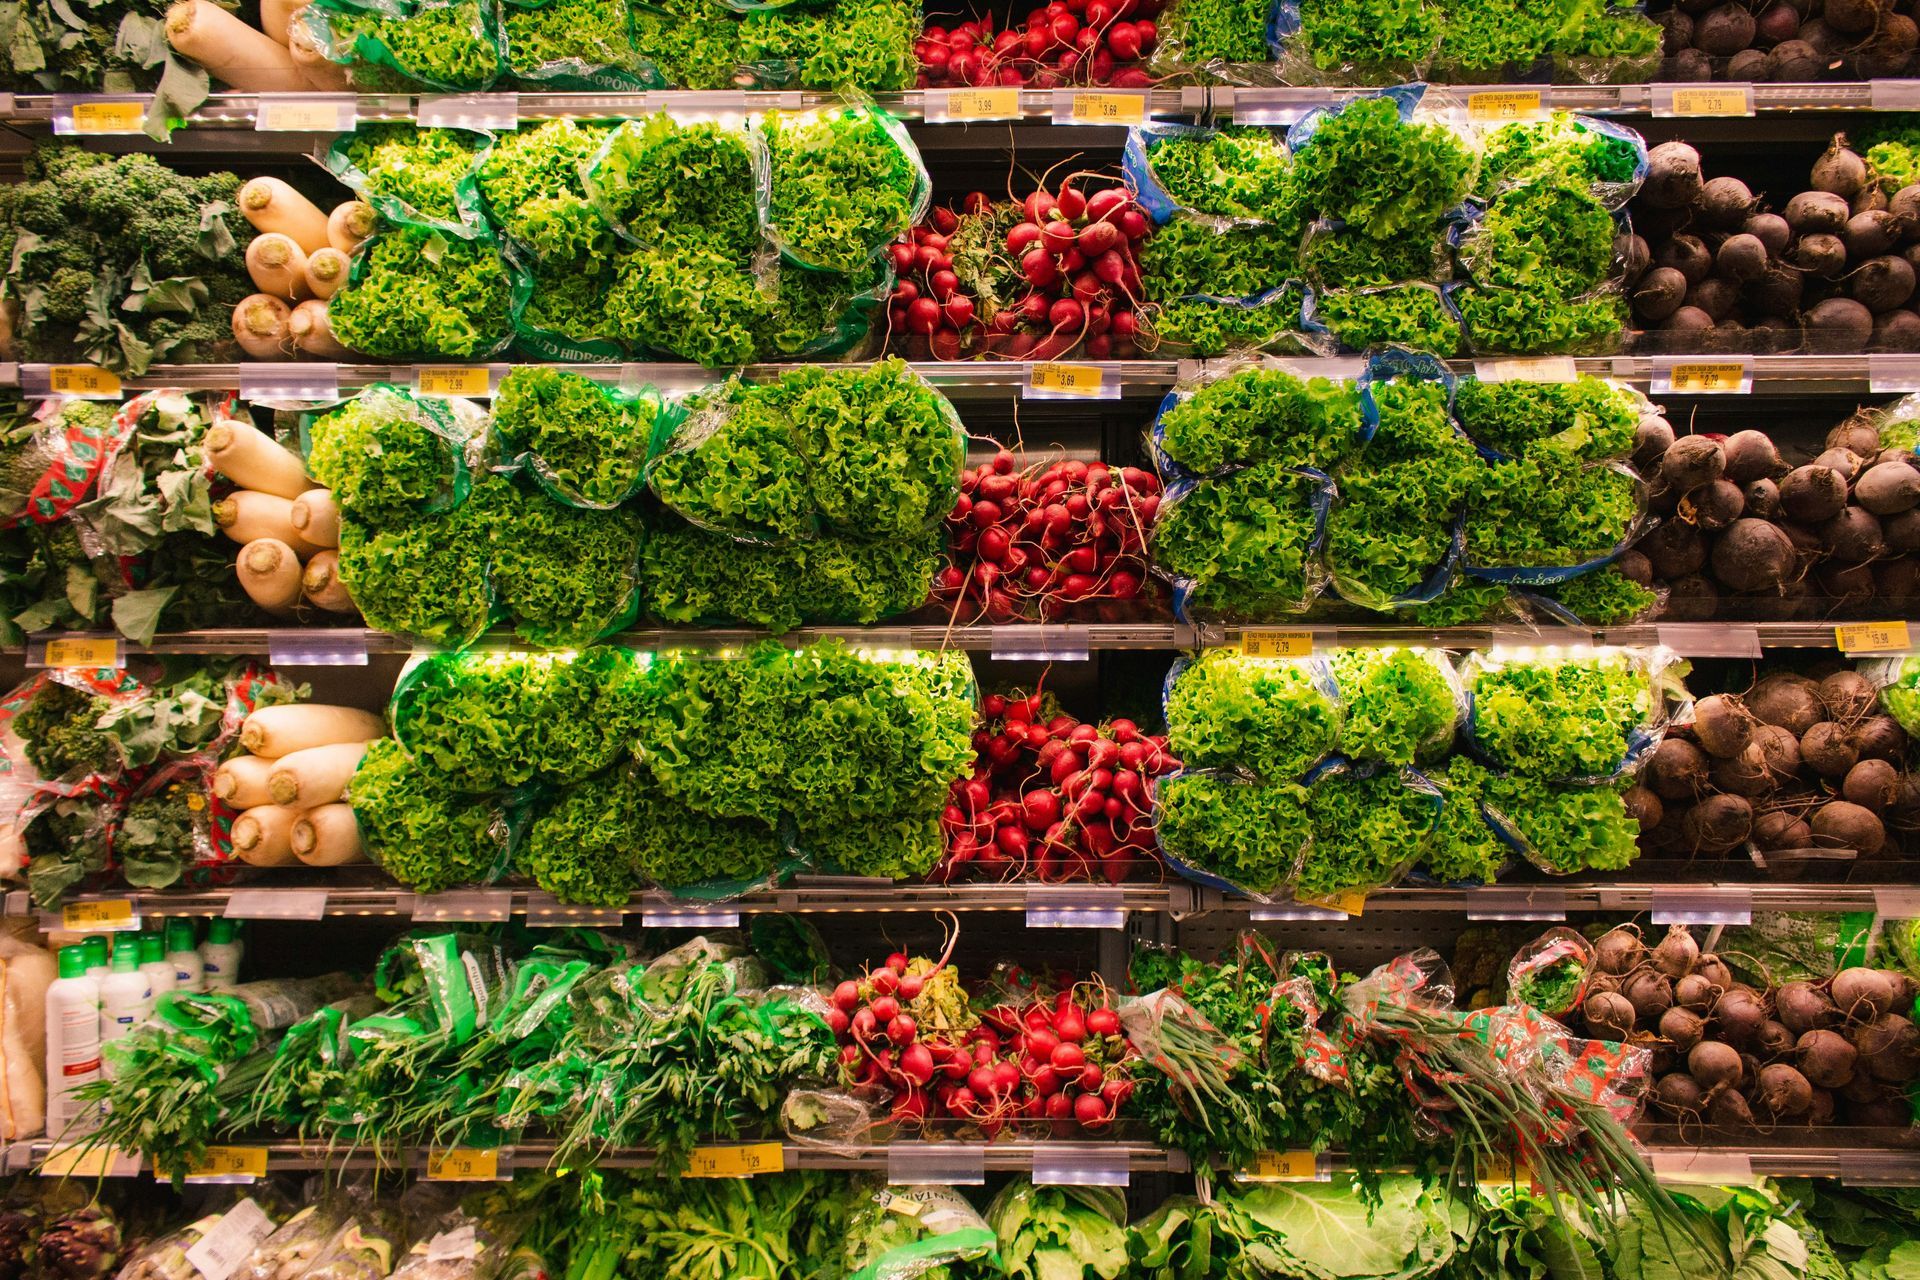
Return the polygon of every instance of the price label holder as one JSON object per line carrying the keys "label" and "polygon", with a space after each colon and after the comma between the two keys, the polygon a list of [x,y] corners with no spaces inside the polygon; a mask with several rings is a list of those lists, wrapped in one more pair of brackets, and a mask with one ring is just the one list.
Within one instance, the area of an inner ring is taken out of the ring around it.
{"label": "price label holder", "polygon": [[[265,1147],[239,1147],[215,1146],[207,1148],[200,1162],[186,1173],[186,1183],[226,1184],[254,1182],[267,1175],[268,1153]],[[156,1169],[156,1176],[164,1178]]]}
{"label": "price label holder", "polygon": [[512,367],[503,363],[484,365],[413,365],[413,389],[416,396],[432,398],[489,398],[495,394],[501,381]]}
{"label": "price label holder", "polygon": [[786,1167],[784,1146],[778,1141],[746,1144],[698,1147],[693,1150],[684,1176],[699,1178],[748,1178],[760,1175],[783,1173]]}
{"label": "price label holder", "polygon": [[151,97],[142,95],[53,94],[53,127],[55,135],[119,135],[144,133]]}
{"label": "price label holder", "polygon": [[93,635],[37,636],[28,640],[26,666],[32,668],[75,669],[119,669],[124,667],[124,655],[118,637]]}
{"label": "price label holder", "polygon": [[1037,1185],[1126,1187],[1130,1186],[1131,1160],[1126,1151],[1114,1149],[1110,1144],[1038,1143],[1032,1159],[1032,1181]]}
{"label": "price label holder", "polygon": [[1750,361],[1742,358],[1703,360],[1691,358],[1656,357],[1653,361],[1650,390],[1652,394],[1749,394],[1752,388],[1752,367]]}
{"label": "price label holder", "polygon": [[1303,1150],[1288,1151],[1266,1151],[1258,1153],[1250,1165],[1242,1169],[1235,1175],[1236,1181],[1247,1182],[1332,1181],[1332,1160],[1324,1154]]}
{"label": "price label holder", "polygon": [[1512,382],[1567,383],[1576,381],[1579,375],[1575,361],[1570,357],[1541,357],[1520,359],[1480,360],[1474,362],[1474,377],[1481,382]]}
{"label": "price label holder", "polygon": [[238,392],[241,399],[250,402],[332,403],[340,398],[339,365],[332,363],[257,362],[238,365]]}
{"label": "price label holder", "polygon": [[1466,102],[1466,113],[1469,120],[1476,123],[1501,123],[1538,120],[1545,114],[1542,91],[1536,89],[1496,89],[1468,92]]}
{"label": "price label holder", "polygon": [[977,1143],[912,1141],[890,1142],[887,1147],[887,1182],[893,1186],[983,1186],[986,1179],[986,1145]]}
{"label": "price label holder", "polygon": [[1022,385],[1022,398],[1048,400],[1119,400],[1122,386],[1117,376],[1109,376],[1107,370],[1096,364],[1074,364],[1055,362],[1027,363],[1027,375]]}
{"label": "price label holder", "polygon": [[1729,886],[1700,886],[1691,888],[1653,889],[1651,895],[1651,919],[1655,925],[1750,925],[1752,920],[1752,892],[1746,888]]}
{"label": "price label holder", "polygon": [[543,928],[620,928],[624,920],[624,910],[619,907],[604,907],[582,906],[560,903],[549,894],[536,893],[528,895],[527,922],[530,927]]}
{"label": "price label holder", "polygon": [[1248,627],[1239,632],[1239,651],[1245,657],[1270,659],[1311,657],[1314,651],[1314,633],[1310,630],[1295,630],[1267,627]]}
{"label": "price label holder", "polygon": [[1144,91],[1086,90],[1064,90],[1054,93],[1053,121],[1054,125],[1099,125],[1129,127],[1146,123],[1149,115],[1150,94]]}
{"label": "price label holder", "polygon": [[36,1171],[42,1176],[83,1178],[134,1177],[139,1175],[141,1164],[139,1155],[110,1147],[77,1143],[50,1148]]}
{"label": "price label holder", "polygon": [[498,923],[508,921],[512,915],[513,893],[509,890],[467,890],[414,895],[412,910],[412,920],[423,923]]}
{"label": "price label holder", "polygon": [[1684,1183],[1722,1185],[1733,1184],[1753,1184],[1756,1180],[1749,1154],[1742,1152],[1696,1149],[1650,1150],[1649,1162],[1657,1178],[1664,1183]]}
{"label": "price label holder", "polygon": [[1920,80],[1908,79],[1875,79],[1868,82],[1871,106],[1874,111],[1909,111],[1920,110]]}
{"label": "price label holder", "polygon": [[275,1229],[275,1222],[250,1198],[243,1198],[229,1210],[196,1242],[185,1251],[185,1259],[206,1280],[228,1280],[241,1265]]}
{"label": "price label holder", "polygon": [[741,913],[722,904],[656,898],[643,901],[641,913],[643,926],[650,928],[688,928],[711,929],[740,927]]}
{"label": "price label holder", "polygon": [[1905,620],[1878,622],[1843,624],[1835,628],[1836,646],[1846,654],[1870,653],[1900,653],[1911,651],[1910,628]]}
{"label": "price label holder", "polygon": [[1656,632],[1658,642],[1683,656],[1759,659],[1763,653],[1760,633],[1756,627],[1713,623],[1673,623],[1657,625]]}
{"label": "price label holder", "polygon": [[513,1176],[513,1163],[510,1150],[455,1147],[428,1151],[424,1159],[424,1177],[430,1181],[457,1182],[485,1182],[510,1181]]}
{"label": "price label holder", "polygon": [[131,901],[126,899],[108,899],[71,902],[64,904],[57,917],[58,927],[66,932],[85,933],[110,933],[139,931],[142,922]]}
{"label": "price label holder", "polygon": [[510,92],[461,95],[425,95],[420,98],[416,110],[416,123],[421,127],[453,127],[494,131],[517,129],[520,118],[519,94]]}
{"label": "price label holder", "polygon": [[1468,903],[1466,914],[1468,920],[1480,922],[1525,921],[1564,922],[1567,917],[1565,890],[1556,888],[1501,888],[1489,887],[1465,891]]}
{"label": "price label holder", "polygon": [[1872,889],[1876,915],[1884,919],[1894,920],[1907,919],[1920,919],[1920,889],[1884,886]]}
{"label": "price label holder", "polygon": [[1030,886],[1025,890],[1026,924],[1028,928],[1065,928],[1124,929],[1127,917],[1124,890],[1116,886],[1064,885],[1060,886]]}
{"label": "price label holder", "polygon": [[923,92],[923,117],[927,123],[958,123],[1019,118],[1022,114],[1020,91],[1017,87],[991,87],[956,89],[930,89]]}
{"label": "price label holder", "polygon": [[20,364],[18,368],[18,378],[22,392],[28,397],[55,396],[85,399],[117,400],[123,396],[123,385],[119,376],[112,371],[89,365],[58,365]]}
{"label": "price label holder", "polygon": [[328,893],[325,889],[235,889],[230,892],[223,911],[224,918],[250,920],[318,921],[326,916]]}
{"label": "price label holder", "polygon": [[361,628],[277,630],[268,632],[268,650],[271,664],[276,667],[321,666],[368,666],[369,650],[366,630]]}
{"label": "price label holder", "polygon": [[1650,87],[1651,114],[1657,118],[1684,117],[1749,117],[1755,114],[1754,88],[1752,84],[1735,82],[1709,85],[1693,84],[1655,84]]}
{"label": "price label holder", "polygon": [[1879,355],[1869,354],[1867,358],[1869,390],[1876,394],[1898,393],[1902,394],[1920,391],[1920,356],[1908,355]]}
{"label": "price label holder", "polygon": [[1308,922],[1337,923],[1346,921],[1349,917],[1348,913],[1333,907],[1313,905],[1295,902],[1258,903],[1249,907],[1248,916],[1251,921],[1257,923],[1290,922]]}
{"label": "price label holder", "polygon": [[1222,94],[1231,94],[1226,110],[1234,124],[1243,126],[1288,127],[1297,122],[1311,109],[1296,98],[1290,99],[1286,90],[1250,88],[1214,89],[1216,104]]}
{"label": "price label holder", "polygon": [[353,132],[357,125],[358,98],[352,94],[304,94],[264,93],[259,95],[254,126],[258,132],[338,133]]}
{"label": "price label holder", "polygon": [[1090,630],[1084,626],[1035,624],[992,627],[991,658],[1000,661],[1086,661],[1090,659],[1091,647]]}

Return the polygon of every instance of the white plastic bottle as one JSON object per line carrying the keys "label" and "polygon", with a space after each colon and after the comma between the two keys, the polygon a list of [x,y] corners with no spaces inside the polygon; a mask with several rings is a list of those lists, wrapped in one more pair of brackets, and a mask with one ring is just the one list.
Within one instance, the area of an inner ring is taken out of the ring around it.
{"label": "white plastic bottle", "polygon": [[99,1035],[103,1045],[124,1037],[153,1010],[154,995],[149,977],[141,971],[137,942],[129,937],[114,950],[111,974],[100,985]]}
{"label": "white plastic bottle", "polygon": [[87,937],[81,945],[86,957],[87,974],[98,983],[104,981],[111,971],[110,956],[110,943],[108,937],[102,934],[95,934]]}
{"label": "white plastic bottle", "polygon": [[74,1124],[85,1108],[72,1096],[80,1087],[100,1079],[102,1067],[100,1049],[99,984],[87,974],[88,957],[85,946],[75,945],[61,949],[58,960],[59,978],[46,989],[46,1076],[47,1082],[46,1125],[49,1136],[57,1139],[70,1128],[88,1132],[96,1126],[90,1123]]}
{"label": "white plastic bottle", "polygon": [[242,949],[237,938],[233,922],[223,918],[215,918],[210,922],[208,939],[199,948],[205,974],[205,990],[210,991],[228,990],[237,985]]}
{"label": "white plastic bottle", "polygon": [[206,989],[203,961],[194,941],[194,926],[190,920],[177,918],[169,921],[166,934],[167,960],[171,963],[175,990],[202,994]]}
{"label": "white plastic bottle", "polygon": [[165,942],[159,933],[143,933],[139,936],[138,949],[141,972],[147,976],[155,1001],[161,995],[174,989],[176,982],[174,966],[165,958]]}

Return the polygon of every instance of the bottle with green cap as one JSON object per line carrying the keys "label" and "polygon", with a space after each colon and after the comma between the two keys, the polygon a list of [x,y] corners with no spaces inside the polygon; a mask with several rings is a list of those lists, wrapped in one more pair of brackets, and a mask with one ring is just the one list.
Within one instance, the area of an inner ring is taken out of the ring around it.
{"label": "bottle with green cap", "polygon": [[87,937],[82,944],[86,958],[88,974],[97,982],[103,982],[111,971],[109,938],[102,934],[94,934]]}
{"label": "bottle with green cap", "polygon": [[175,989],[174,967],[165,956],[165,940],[159,932],[144,932],[139,935],[138,947],[141,972],[147,976],[156,1002],[160,995]]}
{"label": "bottle with green cap", "polygon": [[58,977],[46,991],[46,1125],[48,1134],[57,1136],[73,1128],[84,1107],[73,1095],[82,1086],[98,1080],[101,1074],[99,984],[88,972],[89,949],[84,943],[61,948],[58,957]]}
{"label": "bottle with green cap", "polygon": [[174,989],[186,992],[201,993],[206,991],[203,962],[196,946],[194,925],[190,919],[176,918],[168,921],[166,933],[166,957],[172,966]]}
{"label": "bottle with green cap", "polygon": [[154,996],[150,980],[140,969],[139,945],[135,937],[125,934],[113,952],[111,972],[100,984],[99,1040],[104,1044],[123,1038],[152,1011]]}
{"label": "bottle with green cap", "polygon": [[228,990],[237,985],[242,948],[237,938],[234,921],[223,918],[215,918],[210,922],[208,939],[199,947],[205,975],[205,990],[210,991]]}

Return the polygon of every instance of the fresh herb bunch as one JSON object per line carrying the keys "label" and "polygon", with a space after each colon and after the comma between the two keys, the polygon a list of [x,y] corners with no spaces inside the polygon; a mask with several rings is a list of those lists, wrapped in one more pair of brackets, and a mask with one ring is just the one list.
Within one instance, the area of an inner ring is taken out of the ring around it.
{"label": "fresh herb bunch", "polygon": [[1602,292],[1572,300],[1529,289],[1503,289],[1470,285],[1456,289],[1450,296],[1461,317],[1468,344],[1474,353],[1491,355],[1584,354],[1610,350],[1618,345],[1627,317],[1627,307],[1618,293]]}
{"label": "fresh herb bunch", "polygon": [[[331,59],[348,65],[356,88],[380,93],[413,86],[452,91],[474,91],[488,89],[498,78],[502,67],[491,12],[475,0],[421,0],[400,10],[377,7],[362,8],[353,0],[330,0],[323,15],[330,37],[321,43]],[[366,52],[370,46],[380,52],[371,59]]]}
{"label": "fresh herb bunch", "polygon": [[1548,119],[1535,122],[1513,122],[1494,130],[1484,139],[1477,190],[1490,197],[1508,185],[1536,181],[1558,182],[1577,187],[1592,184],[1625,186],[1633,181],[1639,161],[1639,150],[1631,140],[1603,133],[1568,113],[1556,112]]}
{"label": "fresh herb bunch", "polygon": [[481,653],[438,654],[424,660],[395,691],[391,711],[396,736],[415,759],[451,787],[470,792],[499,792],[539,779],[561,785],[579,781],[612,765],[632,747],[641,704],[651,677],[631,650],[599,646],[575,654]]}
{"label": "fresh herb bunch", "polygon": [[786,374],[766,389],[751,389],[748,393],[774,397],[791,420],[810,475],[812,500],[825,524],[853,536],[872,539],[905,538],[935,526],[953,507],[965,451],[965,436],[948,400],[896,357],[870,365],[835,369],[804,367]]}
{"label": "fresh herb bunch", "polygon": [[1296,614],[1306,609],[1318,584],[1313,577],[1312,552],[1321,521],[1316,511],[1323,483],[1276,462],[1256,465],[1200,484],[1160,510],[1151,543],[1155,565],[1172,577],[1193,583],[1192,607],[1199,611],[1249,619]]}
{"label": "fresh herb bunch", "polygon": [[1428,284],[1409,284],[1378,289],[1337,290],[1317,293],[1314,300],[1318,319],[1346,349],[1361,351],[1384,346],[1399,346],[1444,357],[1453,357],[1461,347],[1461,322],[1450,312],[1440,290]]}
{"label": "fresh herb bunch", "polygon": [[340,156],[360,173],[354,188],[367,201],[393,200],[402,203],[423,218],[456,225],[471,220],[475,170],[488,146],[485,134],[456,128],[419,128],[407,123],[368,123],[340,140]]}
{"label": "fresh herb bunch", "polygon": [[369,628],[415,637],[437,645],[461,645],[476,639],[490,621],[491,599],[487,583],[490,532],[479,505],[470,502],[436,515],[417,514],[375,526],[343,516],[339,560],[340,577]]}
{"label": "fresh herb bunch", "polygon": [[916,189],[925,179],[918,155],[901,144],[876,108],[852,108],[818,113],[811,119],[785,120],[776,112],[763,125],[772,174],[766,229],[787,255],[810,267],[844,273],[859,272],[913,224]]}
{"label": "fresh herb bunch", "polygon": [[1444,19],[1440,9],[1426,0],[1395,0],[1387,5],[1370,0],[1300,0],[1300,39],[1315,69],[1324,73],[1355,72],[1364,79],[1375,79],[1384,74],[1398,76],[1424,61],[1436,47]]}
{"label": "fresh herb bunch", "polygon": [[1253,783],[1205,773],[1179,773],[1156,785],[1157,837],[1164,852],[1190,866],[1213,874],[1246,891],[1269,896],[1286,888],[1311,837],[1306,789],[1294,783]]}
{"label": "fresh herb bunch", "polygon": [[1585,191],[1553,181],[1533,180],[1501,191],[1466,235],[1460,251],[1461,262],[1479,285],[1533,291],[1556,297],[1583,295],[1598,286],[1613,270],[1615,226],[1612,213]]}
{"label": "fresh herb bunch", "polygon": [[1304,380],[1282,370],[1250,367],[1206,383],[1162,413],[1159,420],[1160,447],[1167,457],[1193,474],[1209,474],[1231,465],[1276,461],[1328,470],[1359,446],[1364,425],[1356,385],[1317,376]]}
{"label": "fresh herb bunch", "polygon": [[397,741],[385,738],[372,742],[350,782],[347,794],[367,855],[397,881],[417,893],[438,893],[458,886],[490,883],[504,869],[508,858],[508,821],[498,808],[445,785],[431,770],[417,763]]}
{"label": "fresh herb bunch", "polygon": [[10,731],[21,739],[29,762],[41,778],[52,780],[79,773],[117,772],[123,765],[114,737],[99,726],[101,718],[113,707],[107,698],[50,678],[39,686],[12,720]]}
{"label": "fresh herb bunch", "polygon": [[360,250],[346,284],[329,301],[328,314],[336,337],[342,344],[365,355],[388,358],[439,356],[464,359],[490,354],[504,346],[512,335],[511,317],[512,283],[508,267],[496,246],[487,240],[449,239],[437,232],[401,227],[382,233]]}
{"label": "fresh herb bunch", "polygon": [[1308,276],[1324,289],[1373,289],[1402,283],[1431,281],[1443,275],[1448,253],[1442,235],[1437,229],[1432,235],[1409,234],[1389,240],[1379,240],[1351,226],[1320,226],[1307,236],[1301,252],[1301,263]]}
{"label": "fresh herb bunch", "polygon": [[664,505],[701,527],[753,541],[780,544],[812,536],[816,523],[811,479],[794,420],[785,412],[784,395],[734,379],[696,402],[666,448],[647,465],[650,488]]}
{"label": "fresh herb bunch", "polygon": [[419,511],[443,508],[459,498],[464,468],[456,442],[450,438],[452,428],[433,407],[392,386],[377,383],[346,404],[317,419],[311,426],[307,463],[314,478],[331,491],[344,514],[373,525],[404,518]]}
{"label": "fresh herb bunch", "polygon": [[1551,874],[1573,874],[1583,870],[1621,870],[1638,857],[1638,822],[1627,812],[1620,789],[1611,785],[1586,786],[1551,783],[1515,774],[1489,774],[1483,782],[1482,801],[1489,817],[1511,831],[1523,845],[1530,861]]}
{"label": "fresh herb bunch", "polygon": [[1292,164],[1283,139],[1271,129],[1231,125],[1213,131],[1205,137],[1179,134],[1150,142],[1148,156],[1150,171],[1176,203],[1186,209],[1218,217],[1259,219],[1276,223],[1295,219],[1298,200],[1290,178]]}
{"label": "fresh herb bunch", "polygon": [[[570,264],[610,253],[613,237],[587,195],[580,173],[610,130],[605,126],[559,118],[547,121],[532,129],[507,131],[495,141],[480,164],[476,177],[494,226],[541,258]],[[510,24],[516,14],[545,13],[559,3],[532,10],[507,9]]]}
{"label": "fresh herb bunch", "polygon": [[[537,87],[551,87],[555,82],[581,81],[621,88],[641,87],[649,77],[650,69],[637,53],[629,36],[631,9],[626,0],[542,0],[538,4],[505,3],[500,6],[500,40],[507,73]],[[625,74],[606,75],[607,70]]]}
{"label": "fresh herb bunch", "polygon": [[0,184],[0,260],[8,264],[3,296],[18,306],[13,335],[18,359],[54,363],[93,363],[118,372],[140,376],[154,363],[212,363],[235,358],[230,316],[234,305],[254,291],[234,230],[245,227],[234,206],[241,182],[228,171],[192,177],[174,172],[147,154],[110,156],[54,142],[37,147],[25,158],[25,182]]}
{"label": "fresh herb bunch", "polygon": [[1492,883],[1512,859],[1513,852],[1486,821],[1479,806],[1492,773],[1465,755],[1455,755],[1427,776],[1442,793],[1443,805],[1439,823],[1422,860],[1427,872],[1441,883]]}
{"label": "fresh herb bunch", "polygon": [[1548,595],[1583,623],[1595,626],[1624,626],[1642,618],[1659,603],[1659,593],[1626,576],[1614,565],[1610,564],[1575,576],[1548,589]]}
{"label": "fresh herb bunch", "polygon": [[1467,510],[1466,537],[1470,563],[1483,566],[1542,568],[1585,564],[1611,554],[1627,537],[1639,513],[1638,482],[1632,474],[1615,466],[1535,456],[1487,465],[1477,471]]}
{"label": "fresh herb bunch", "polygon": [[622,503],[640,487],[650,435],[662,405],[653,397],[624,398],[580,374],[542,366],[515,366],[502,381],[494,398],[491,426],[509,454],[527,456],[541,473],[541,482],[582,505],[605,509]]}
{"label": "fresh herb bunch", "polygon": [[1398,102],[1389,96],[1357,99],[1323,118],[1295,157],[1295,180],[1316,202],[1313,216],[1344,221],[1377,239],[1390,239],[1433,224],[1464,198],[1472,184],[1475,157],[1464,140],[1443,123],[1402,120]]}
{"label": "fresh herb bunch", "polygon": [[1202,294],[1220,298],[1252,298],[1297,275],[1301,224],[1243,227],[1220,232],[1203,223],[1177,215],[1138,245],[1142,289],[1149,300],[1170,304],[1192,295]]}
{"label": "fresh herb bunch", "polygon": [[756,139],[744,130],[709,121],[680,123],[664,112],[617,127],[587,174],[592,196],[608,218],[644,247],[706,249],[743,268],[761,245],[754,196]]}
{"label": "fresh herb bunch", "polygon": [[786,547],[764,547],[737,541],[676,520],[665,520],[645,538],[641,556],[642,590],[650,613],[666,621],[694,625],[750,624],[783,633],[805,623],[866,624],[909,611],[925,604],[945,540],[937,528],[909,537],[868,542],[847,538],[830,531]]}
{"label": "fresh herb bunch", "polygon": [[1156,307],[1148,322],[1150,338],[1161,352],[1211,358],[1235,352],[1256,352],[1296,346],[1299,340],[1289,337],[1299,332],[1303,292],[1297,284],[1278,289],[1267,301],[1243,305],[1201,297],[1180,297]]}
{"label": "fresh herb bunch", "polygon": [[1175,0],[1159,16],[1159,39],[1183,67],[1200,68],[1215,63],[1262,63],[1270,60],[1265,36],[1269,7],[1258,0]]}
{"label": "fresh herb bunch", "polygon": [[644,527],[642,514],[636,509],[597,510],[576,508],[561,503],[527,481],[496,478],[477,490],[472,501],[483,504],[493,533],[488,574],[498,603],[511,615],[516,634],[534,644],[552,648],[579,648],[628,623],[639,606],[637,570]]}
{"label": "fresh herb bunch", "polygon": [[1655,689],[1643,655],[1630,650],[1604,653],[1545,653],[1532,657],[1514,656],[1490,663],[1470,662],[1466,677],[1472,702],[1470,728],[1478,748],[1494,766],[1525,777],[1552,779],[1611,776],[1627,754],[1628,735],[1641,726],[1655,708]]}
{"label": "fresh herb bunch", "polygon": [[1384,769],[1365,776],[1347,770],[1331,771],[1307,787],[1306,805],[1313,837],[1292,889],[1296,897],[1319,898],[1389,886],[1424,853],[1440,821],[1441,803],[1439,797],[1405,779],[1398,770]]}
{"label": "fresh herb bunch", "polygon": [[1569,382],[1486,381],[1465,377],[1457,384],[1453,410],[1464,432],[1480,445],[1513,456],[1524,456],[1537,444],[1548,442],[1588,462],[1627,455],[1632,452],[1640,404],[1628,390],[1588,374]]}
{"label": "fresh herb bunch", "polygon": [[1342,715],[1340,751],[1353,758],[1409,766],[1437,754],[1444,754],[1451,744],[1459,711],[1449,658],[1443,651],[1414,647],[1336,649],[1329,655]]}
{"label": "fresh herb bunch", "polygon": [[822,91],[898,92],[912,87],[919,69],[913,47],[922,30],[919,6],[907,0],[840,0],[819,10],[801,5],[747,12],[739,21],[739,56],[760,79]]}
{"label": "fresh herb bunch", "polygon": [[1323,663],[1246,657],[1227,649],[1210,649],[1181,670],[1166,698],[1166,716],[1170,745],[1177,756],[1190,767],[1239,767],[1270,783],[1296,780],[1337,746],[1341,728],[1340,710]]}

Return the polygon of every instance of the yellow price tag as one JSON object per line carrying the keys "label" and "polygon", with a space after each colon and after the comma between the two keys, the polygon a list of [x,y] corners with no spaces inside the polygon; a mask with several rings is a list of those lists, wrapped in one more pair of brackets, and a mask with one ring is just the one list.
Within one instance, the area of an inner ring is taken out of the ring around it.
{"label": "yellow price tag", "polygon": [[1240,650],[1243,656],[1254,658],[1298,658],[1311,656],[1314,651],[1314,640],[1312,631],[1290,630],[1271,628],[1247,628],[1241,632]]}
{"label": "yellow price tag", "polygon": [[340,132],[340,108],[335,102],[306,100],[280,101],[262,101],[256,126],[261,131],[311,132]]}
{"label": "yellow price tag", "polygon": [[54,668],[113,668],[119,665],[118,640],[113,637],[77,637],[48,640],[46,647],[45,665]]}
{"label": "yellow price tag", "polygon": [[1476,122],[1501,122],[1531,119],[1541,114],[1543,107],[1542,93],[1537,90],[1522,91],[1486,91],[1469,93],[1467,105],[1469,119]]}
{"label": "yellow price tag", "polygon": [[1356,890],[1320,897],[1303,897],[1296,895],[1296,900],[1306,905],[1323,907],[1339,911],[1351,917],[1363,916],[1367,896],[1365,892]]}
{"label": "yellow price tag", "polygon": [[186,1173],[186,1180],[258,1179],[267,1175],[268,1153],[264,1147],[229,1147],[217,1146],[208,1148],[200,1162]]}
{"label": "yellow price tag", "polygon": [[1104,385],[1104,372],[1099,366],[1055,363],[1041,363],[1030,366],[1029,387],[1030,391],[1092,397],[1099,395]]}
{"label": "yellow price tag", "polygon": [[439,397],[484,397],[490,391],[491,375],[488,366],[420,366],[416,372],[416,395]]}
{"label": "yellow price tag", "polygon": [[62,908],[62,928],[71,932],[108,932],[128,930],[138,927],[139,922],[130,900],[70,902]]}
{"label": "yellow price tag", "polygon": [[946,118],[950,120],[1017,118],[1021,113],[1020,90],[1016,87],[954,89],[946,91]]}
{"label": "yellow price tag", "polygon": [[1292,1181],[1315,1180],[1318,1172],[1318,1162],[1314,1152],[1302,1150],[1280,1152],[1266,1151],[1258,1153],[1252,1165],[1241,1171],[1241,1178],[1251,1181]]}
{"label": "yellow price tag", "polygon": [[1671,113],[1675,116],[1749,116],[1755,114],[1751,89],[1745,86],[1690,86],[1673,89]]}
{"label": "yellow price tag", "polygon": [[118,398],[122,393],[122,382],[114,372],[88,365],[60,365],[49,367],[49,389],[53,394],[89,398]]}
{"label": "yellow price tag", "polygon": [[760,1143],[736,1146],[694,1148],[686,1176],[710,1178],[740,1178],[784,1172],[784,1147],[779,1143]]}
{"label": "yellow price tag", "polygon": [[1679,393],[1738,393],[1743,390],[1748,368],[1743,362],[1690,362],[1672,365],[1670,380],[1673,391]]}
{"label": "yellow price tag", "polygon": [[495,1181],[499,1174],[499,1152],[495,1149],[450,1148],[429,1153],[426,1166],[426,1179],[438,1181]]}
{"label": "yellow price tag", "polygon": [[137,133],[142,131],[147,109],[146,104],[139,102],[83,102],[72,105],[72,130],[77,133]]}
{"label": "yellow price tag", "polygon": [[1908,623],[1904,621],[1846,624],[1837,626],[1835,631],[1837,648],[1846,653],[1903,652],[1911,648]]}
{"label": "yellow price tag", "polygon": [[1476,1158],[1476,1180],[1482,1184],[1513,1185],[1522,1180],[1526,1172],[1523,1167],[1517,1167],[1511,1156],[1505,1153],[1489,1153],[1480,1153]]}
{"label": "yellow price tag", "polygon": [[1088,92],[1076,92],[1071,99],[1071,118],[1077,122],[1132,125],[1144,123],[1146,116],[1146,99],[1143,95]]}
{"label": "yellow price tag", "polygon": [[130,1158],[133,1162],[132,1173],[138,1173],[138,1159],[113,1147],[94,1145],[76,1144],[53,1148],[38,1169],[41,1175],[51,1177],[80,1177],[101,1178],[111,1176],[126,1176],[128,1171],[124,1167]]}

